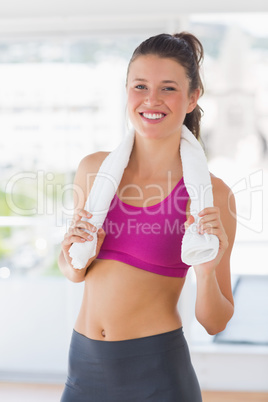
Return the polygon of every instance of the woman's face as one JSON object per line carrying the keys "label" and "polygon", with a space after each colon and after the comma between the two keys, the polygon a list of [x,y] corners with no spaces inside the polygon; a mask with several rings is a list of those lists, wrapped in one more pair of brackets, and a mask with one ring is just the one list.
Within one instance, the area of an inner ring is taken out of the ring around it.
{"label": "woman's face", "polygon": [[128,109],[129,117],[137,133],[143,136],[151,138],[163,138],[172,135],[176,135],[180,134],[182,125],[186,114],[192,111],[196,106],[199,95],[199,89],[189,95],[189,80],[186,75],[185,69],[177,61],[167,58],[161,58],[155,55],[148,55],[144,56],[140,56],[134,61],[130,65],[127,83]]}

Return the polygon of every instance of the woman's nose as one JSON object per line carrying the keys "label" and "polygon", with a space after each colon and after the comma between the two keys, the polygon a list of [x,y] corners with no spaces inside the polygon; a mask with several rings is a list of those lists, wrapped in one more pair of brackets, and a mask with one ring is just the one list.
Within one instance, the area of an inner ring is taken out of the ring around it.
{"label": "woman's nose", "polygon": [[162,103],[162,100],[159,91],[155,90],[150,90],[147,94],[145,100],[145,104],[152,105],[158,105]]}

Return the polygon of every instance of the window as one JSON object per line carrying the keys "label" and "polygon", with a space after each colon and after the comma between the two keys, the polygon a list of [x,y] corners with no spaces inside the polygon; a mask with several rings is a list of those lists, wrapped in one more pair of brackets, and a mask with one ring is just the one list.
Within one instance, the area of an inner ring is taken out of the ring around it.
{"label": "window", "polygon": [[[0,164],[3,172],[0,186],[1,196],[0,213],[3,236],[0,242],[0,276],[38,274],[58,274],[57,266],[58,246],[68,222],[72,215],[72,185],[74,173],[80,160],[87,154],[100,150],[110,150],[117,145],[125,129],[124,117],[125,113],[125,80],[127,61],[135,43],[135,38],[118,39],[114,37],[110,39],[92,38],[81,40],[58,41],[48,40],[0,43],[1,50],[0,61],[0,83],[1,87],[0,102],[1,113],[0,122],[1,139],[0,144],[2,155]],[[56,231],[54,227],[63,229]]]}
{"label": "window", "polygon": [[[268,34],[263,32],[262,18],[258,19],[251,14],[251,24],[247,24],[247,16],[214,16],[213,23],[208,23],[213,17],[204,15],[195,17],[196,31],[202,29],[204,45],[213,36],[215,47],[210,40],[210,51],[206,56],[204,68],[206,93],[201,102],[204,112],[202,133],[208,157],[210,171],[227,183],[235,195],[237,207],[237,234],[231,260],[232,278],[236,307],[235,314],[224,333],[213,338],[207,335],[202,327],[194,320],[189,323],[191,336],[193,343],[205,345],[212,342],[231,343],[245,343],[245,338],[249,344],[268,344],[267,331],[265,339],[253,335],[253,331],[248,331],[248,337],[243,332],[247,323],[240,318],[246,317],[244,309],[248,309],[248,303],[245,298],[250,280],[252,295],[261,293],[268,274],[268,266],[266,259],[268,243],[267,221],[268,223],[267,209],[265,205],[268,189],[268,103],[263,101],[268,97],[268,81],[266,72],[268,67]],[[267,324],[264,304],[258,306],[260,327]],[[258,324],[254,331],[258,332]]]}

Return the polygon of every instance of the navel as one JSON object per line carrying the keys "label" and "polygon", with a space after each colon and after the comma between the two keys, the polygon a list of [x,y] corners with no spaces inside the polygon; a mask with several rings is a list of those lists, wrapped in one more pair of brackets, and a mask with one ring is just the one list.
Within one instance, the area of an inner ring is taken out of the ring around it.
{"label": "navel", "polygon": [[104,338],[106,335],[104,328],[101,332],[101,334]]}

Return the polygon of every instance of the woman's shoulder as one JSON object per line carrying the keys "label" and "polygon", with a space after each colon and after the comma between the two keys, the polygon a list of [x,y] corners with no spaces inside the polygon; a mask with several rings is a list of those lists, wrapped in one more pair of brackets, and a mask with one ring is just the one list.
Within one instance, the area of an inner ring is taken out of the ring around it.
{"label": "woman's shoulder", "polygon": [[230,207],[234,206],[234,195],[231,188],[220,178],[211,173],[210,173],[213,192],[214,201],[214,205],[220,207],[220,208],[225,207]]}
{"label": "woman's shoulder", "polygon": [[110,152],[97,152],[88,155],[83,158],[80,162],[76,172],[74,181],[75,191],[80,194],[81,203],[83,204],[82,195],[84,199],[86,199],[92,187],[94,180],[103,161]]}
{"label": "woman's shoulder", "polygon": [[88,155],[83,158],[80,162],[78,167],[78,171],[82,171],[94,173],[97,173],[104,159],[108,156],[110,152],[99,151]]}
{"label": "woman's shoulder", "polygon": [[211,181],[213,189],[213,191],[225,193],[231,191],[230,187],[224,182],[224,180],[218,177],[211,173],[210,172]]}

